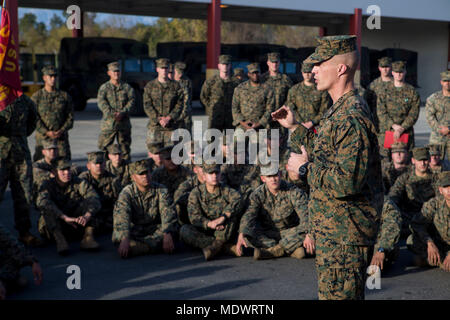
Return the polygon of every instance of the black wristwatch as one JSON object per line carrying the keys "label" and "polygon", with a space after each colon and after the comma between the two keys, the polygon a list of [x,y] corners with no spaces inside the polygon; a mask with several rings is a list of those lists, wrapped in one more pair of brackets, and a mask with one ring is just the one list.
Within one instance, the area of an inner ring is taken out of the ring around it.
{"label": "black wristwatch", "polygon": [[299,168],[299,175],[301,178],[305,178],[307,176],[308,172],[308,168],[309,162],[308,162],[304,164]]}
{"label": "black wristwatch", "polygon": [[386,250],[382,247],[380,247],[380,249],[379,247],[377,251],[381,253],[384,253],[385,251]]}
{"label": "black wristwatch", "polygon": [[222,218],[223,216],[226,222],[228,219],[227,215],[224,213],[221,215]]}

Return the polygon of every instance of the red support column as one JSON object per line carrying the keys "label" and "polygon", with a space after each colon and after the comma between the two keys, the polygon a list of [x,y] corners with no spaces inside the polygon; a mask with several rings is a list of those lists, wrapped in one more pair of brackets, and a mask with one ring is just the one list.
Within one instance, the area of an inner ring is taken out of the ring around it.
{"label": "red support column", "polygon": [[208,79],[216,73],[218,62],[218,58],[220,54],[221,46],[221,6],[220,8],[221,0],[211,0],[211,2],[208,6],[208,26],[207,35],[208,39],[207,46],[207,65],[206,78]]}
{"label": "red support column", "polygon": [[[362,17],[362,9],[360,8],[356,8],[354,9],[354,13],[350,18],[350,31],[349,29],[351,35],[356,35],[357,37],[357,45],[359,53],[361,54],[361,39]],[[355,75],[355,83],[358,84],[360,83],[360,63],[359,63],[357,71]]]}

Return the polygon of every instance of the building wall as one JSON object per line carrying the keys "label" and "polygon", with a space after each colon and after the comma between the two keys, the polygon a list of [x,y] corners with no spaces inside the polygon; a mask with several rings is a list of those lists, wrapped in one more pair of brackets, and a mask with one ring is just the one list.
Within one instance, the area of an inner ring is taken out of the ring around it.
{"label": "building wall", "polygon": [[381,30],[368,30],[364,21],[363,23],[362,34],[362,46],[366,46],[373,49],[400,48],[418,52],[418,84],[420,88],[418,90],[423,102],[430,94],[441,89],[440,82],[440,72],[447,70],[447,66],[449,54],[449,30],[448,23],[417,20],[402,20],[398,19],[389,21],[386,19],[381,19]]}

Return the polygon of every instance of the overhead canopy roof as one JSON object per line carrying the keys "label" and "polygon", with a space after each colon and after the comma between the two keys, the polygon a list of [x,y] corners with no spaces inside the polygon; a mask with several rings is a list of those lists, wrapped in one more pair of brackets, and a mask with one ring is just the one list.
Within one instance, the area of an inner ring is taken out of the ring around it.
{"label": "overhead canopy roof", "polygon": [[[309,1],[279,0],[222,0],[223,7],[222,12],[222,20],[229,21],[286,25],[327,26],[339,25],[348,22],[348,16],[353,13],[354,8],[362,8],[363,15],[367,15],[367,8],[373,0],[351,0],[341,1],[331,0]],[[69,5],[78,4],[83,11],[95,12],[178,18],[201,19],[207,19],[207,7],[211,0],[78,0],[18,0],[20,7],[66,10]],[[450,21],[450,0],[431,0],[427,1],[419,0],[378,0],[382,18],[418,19],[440,21]]]}

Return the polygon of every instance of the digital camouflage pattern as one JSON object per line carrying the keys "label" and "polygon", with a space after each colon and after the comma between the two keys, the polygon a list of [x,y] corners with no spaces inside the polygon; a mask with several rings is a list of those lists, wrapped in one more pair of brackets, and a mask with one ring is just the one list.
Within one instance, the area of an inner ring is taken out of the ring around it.
{"label": "digital camouflage pattern", "polygon": [[6,284],[15,280],[19,277],[20,273],[20,269],[26,266],[32,266],[34,258],[28,250],[20,243],[17,240],[4,226],[0,224],[0,281]]}
{"label": "digital camouflage pattern", "polygon": [[177,219],[171,196],[165,186],[151,182],[148,192],[141,192],[134,182],[123,188],[114,207],[114,227],[112,237],[113,243],[118,243],[126,238],[136,240],[148,244],[153,251],[162,250],[163,233],[173,233],[178,231]]}
{"label": "digital camouflage pattern", "polygon": [[201,183],[196,175],[191,175],[193,176],[188,177],[185,181],[180,184],[174,194],[174,202],[176,209],[178,217],[178,221],[180,225],[187,224],[185,223],[190,223],[187,210],[188,200],[190,194],[192,190],[200,185]]}
{"label": "digital camouflage pattern", "polygon": [[390,189],[388,196],[397,206],[401,212],[403,223],[402,231],[408,233],[409,225],[414,215],[420,211],[424,203],[434,197],[437,189],[436,185],[437,179],[437,175],[433,174],[430,172],[424,177],[420,177],[415,174],[414,166],[411,166],[411,169],[398,177],[394,184]]}
{"label": "digital camouflage pattern", "polygon": [[269,128],[269,124],[271,120],[271,114],[275,109],[275,102],[273,90],[265,84],[261,84],[257,87],[253,87],[250,82],[249,80],[238,85],[234,91],[232,102],[232,109],[233,123],[236,127],[244,129],[240,124],[240,121],[250,121],[253,123],[258,123],[262,126],[259,128]]}
{"label": "digital camouflage pattern", "polygon": [[[239,193],[230,187],[220,185],[215,193],[209,193],[206,188],[206,184],[201,184],[192,190],[188,199],[188,212],[190,224],[183,225],[180,231],[180,237],[186,243],[195,247],[202,249],[212,244],[213,240],[220,240],[224,242],[229,242],[235,236],[238,220],[240,218],[242,207],[242,201]],[[231,217],[225,221],[224,230],[211,230],[207,225],[209,222],[218,218],[225,213],[231,213]]]}
{"label": "digital camouflage pattern", "polygon": [[288,75],[280,73],[272,77],[268,71],[261,76],[261,83],[265,83],[267,85],[272,88],[274,94],[275,106],[275,110],[279,109],[280,107],[284,105],[287,98],[289,89],[293,86],[293,82]]}
{"label": "digital camouflage pattern", "polygon": [[411,221],[412,239],[412,245],[408,247],[415,253],[424,258],[427,258],[427,241],[432,240],[438,248],[441,255],[441,260],[442,262],[449,253],[450,255],[450,211],[444,197],[440,194],[424,204],[422,210],[415,215]]}
{"label": "digital camouflage pattern", "polygon": [[49,164],[44,160],[46,159],[41,159],[33,163],[33,170],[32,168],[33,174],[33,196],[34,202],[37,198],[37,193],[40,187],[43,185],[44,181],[48,180],[54,177],[53,173],[54,167],[54,163]]}
{"label": "digital camouflage pattern", "polygon": [[[43,236],[47,236],[47,231],[52,235],[56,230],[63,232],[63,227],[66,223],[61,220],[62,214],[72,217],[77,217],[83,215],[89,211],[94,219],[101,208],[101,204],[99,196],[93,187],[86,180],[73,176],[70,182],[65,186],[60,186],[54,178],[45,181],[39,190],[36,202],[36,206],[41,213],[41,217],[39,225],[39,231]],[[88,223],[89,227],[93,220],[92,218]]]}
{"label": "digital camouflage pattern", "polygon": [[[99,136],[98,145],[99,149],[105,151],[109,145],[113,144],[116,138],[122,152],[124,159],[130,159],[131,131],[131,124],[129,114],[135,104],[135,91],[128,83],[120,82],[118,86],[114,85],[111,81],[108,81],[100,86],[97,97],[98,101],[98,106],[103,114],[101,124],[101,131]],[[121,113],[123,117],[122,121],[117,121],[114,115],[116,112]]]}
{"label": "digital camouflage pattern", "polygon": [[239,81],[231,78],[227,79],[223,79],[218,75],[216,75],[205,81],[202,87],[200,95],[200,101],[205,107],[206,114],[209,118],[208,121],[208,128],[215,128],[220,130],[229,129],[233,129],[232,103],[234,90],[239,85]]}
{"label": "digital camouflage pattern", "polygon": [[432,144],[438,144],[442,146],[442,151],[441,153],[442,157],[448,156],[450,149],[450,140],[448,136],[444,136],[439,133],[440,126],[450,126],[450,96],[444,96],[441,90],[430,95],[427,99],[425,108],[427,121],[432,131],[431,131],[429,143]]}
{"label": "digital camouflage pattern", "polygon": [[366,100],[374,117],[376,127],[378,132],[379,132],[379,121],[377,113],[377,97],[380,96],[385,95],[387,90],[387,85],[393,81],[391,77],[391,81],[386,81],[386,82],[382,80],[381,76],[371,82],[368,87],[367,94],[367,100]]}
{"label": "digital camouflage pattern", "polygon": [[[42,145],[44,140],[48,141],[53,140],[57,143],[59,156],[69,160],[71,159],[71,154],[68,131],[73,128],[74,115],[73,104],[71,96],[66,92],[57,89],[49,93],[44,87],[33,94],[31,98],[35,104],[38,115],[36,126],[36,141],[35,152],[33,158],[36,161],[42,158]],[[48,131],[57,131],[62,130],[62,135],[56,139],[51,138],[46,135]]]}
{"label": "digital camouflage pattern", "polygon": [[244,164],[223,164],[221,167],[221,183],[226,185],[238,191],[242,195],[243,199],[244,206],[246,206],[247,200],[251,193],[258,187],[262,184],[258,168],[256,165]]}
{"label": "digital camouflage pattern", "polygon": [[[148,141],[162,140],[166,143],[171,142],[170,137],[172,131],[178,128],[178,124],[181,119],[184,106],[184,92],[182,86],[176,81],[169,80],[165,83],[158,82],[158,79],[154,79],[145,85],[143,97],[144,110],[149,118],[148,127]],[[159,118],[164,116],[170,116],[171,120],[167,128],[163,128],[159,122]]]}
{"label": "digital camouflage pattern", "polygon": [[390,199],[386,199],[384,203],[381,218],[377,239],[374,249],[375,253],[379,248],[385,248],[385,254],[387,255],[394,250],[397,246],[400,239],[401,230],[402,226],[402,219],[400,210],[394,202]]}
{"label": "digital camouflage pattern", "polygon": [[317,37],[318,45],[316,48],[314,53],[302,62],[308,64],[315,64],[329,59],[336,55],[341,55],[347,53],[352,52],[357,50],[357,45],[355,40],[357,36],[342,35],[338,35],[334,36]]}
{"label": "digital camouflage pattern", "polygon": [[86,180],[94,189],[98,195],[101,203],[101,209],[96,214],[93,220],[92,224],[94,228],[107,231],[111,231],[113,226],[113,213],[114,205],[122,188],[120,178],[105,170],[105,172],[100,176],[98,180],[94,178],[90,172],[86,171],[80,174],[79,178]]}
{"label": "digital camouflage pattern", "polygon": [[414,125],[417,121],[419,116],[420,100],[420,96],[414,87],[406,83],[401,87],[395,87],[393,82],[388,84],[385,93],[377,96],[377,112],[379,123],[379,129],[380,133],[379,138],[380,149],[387,154],[387,152],[383,146],[384,142],[385,131],[392,131],[392,125],[396,124],[401,126],[406,130],[403,132],[409,134],[408,147],[410,151],[414,146]]}
{"label": "digital camouflage pattern", "polygon": [[299,153],[300,145],[304,144],[311,151],[308,178],[310,188],[309,217],[312,235],[316,241],[316,268],[318,273],[319,299],[364,299],[365,269],[368,265],[369,246],[374,245],[383,202],[383,190],[380,159],[375,126],[369,109],[365,101],[358,95],[356,90],[352,90],[340,97],[323,117],[317,136],[311,131],[299,125],[291,135],[291,144],[293,151]]}
{"label": "digital camouflage pattern", "polygon": [[251,193],[248,207],[240,221],[239,233],[243,233],[253,247],[260,248],[268,248],[280,244],[287,254],[291,254],[302,245],[306,235],[310,230],[308,215],[308,199],[307,195],[295,186],[286,182],[281,179],[280,188],[277,194],[273,195],[269,190],[265,184],[259,187]]}
{"label": "digital camouflage pattern", "polygon": [[185,75],[184,74],[178,82],[183,89],[184,96],[183,99],[183,110],[180,117],[180,122],[179,127],[184,128],[191,131],[192,127],[192,92],[193,88],[192,84],[192,80]]}
{"label": "digital camouflage pattern", "polygon": [[398,177],[409,170],[411,170],[411,166],[406,166],[402,168],[398,169],[396,169],[393,162],[383,161],[382,164],[382,174],[384,189],[384,194],[388,194],[391,188],[394,184]]}
{"label": "digital camouflage pattern", "polygon": [[297,121],[301,123],[312,121],[315,126],[319,125],[322,117],[331,105],[331,99],[326,91],[318,91],[315,85],[307,86],[303,81],[293,86],[289,91],[285,105],[289,107],[294,114]]}
{"label": "digital camouflage pattern", "polygon": [[163,166],[159,168],[152,172],[152,180],[167,187],[169,192],[172,197],[177,189],[180,185],[182,183],[194,174],[187,168],[179,164],[174,172],[170,172]]}
{"label": "digital camouflage pattern", "polygon": [[34,102],[24,94],[6,107],[0,114],[0,202],[2,199],[5,191],[9,183],[13,200],[15,227],[19,232],[24,232],[29,230],[31,226],[29,214],[30,206],[32,199],[32,166],[31,157],[28,145],[27,138],[32,134],[36,127],[37,117],[37,113]]}
{"label": "digital camouflage pattern", "polygon": [[105,168],[105,170],[111,173],[117,177],[119,178],[120,182],[123,187],[131,183],[131,175],[129,171],[129,162],[126,160],[122,159],[122,160],[118,167],[114,167],[111,160],[106,161]]}

